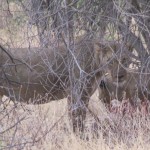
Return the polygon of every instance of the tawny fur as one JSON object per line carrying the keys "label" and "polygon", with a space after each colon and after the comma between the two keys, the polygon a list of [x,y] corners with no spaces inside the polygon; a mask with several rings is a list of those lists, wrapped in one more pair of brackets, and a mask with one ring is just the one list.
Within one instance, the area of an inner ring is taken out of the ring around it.
{"label": "tawny fur", "polygon": [[[114,61],[111,65],[110,69],[109,70],[109,74],[108,76],[104,76],[99,87],[99,99],[101,99],[105,102],[104,103],[110,104],[110,101],[113,99],[117,99],[122,102],[123,98],[129,99],[132,104],[135,102],[133,101],[137,101],[138,98],[143,101],[147,99],[148,100],[150,100],[150,84],[149,75],[147,74],[140,74],[139,70],[135,69],[129,69],[127,65],[126,67],[125,64],[127,62],[123,62],[122,60],[121,65],[117,62],[119,61],[114,60]],[[124,98],[123,93],[125,93],[125,97]],[[127,58],[126,61],[128,61]]]}
{"label": "tawny fur", "polygon": [[[0,72],[1,76],[0,81],[0,94],[8,96],[13,100],[28,103],[37,104],[41,104],[49,102],[53,100],[57,100],[62,99],[68,96],[68,95],[72,97],[69,100],[69,114],[72,118],[73,128],[74,132],[79,126],[81,132],[83,129],[83,121],[85,120],[86,112],[86,108],[88,105],[90,96],[94,93],[96,89],[103,74],[103,70],[102,66],[106,63],[108,53],[111,52],[111,49],[115,48],[115,44],[108,46],[99,43],[95,40],[88,39],[82,38],[69,47],[70,49],[66,48],[65,44],[54,46],[48,49],[42,48],[33,48],[29,49],[25,48],[17,49],[13,49],[9,51],[13,60],[2,50],[0,52],[0,66],[1,64]],[[71,78],[74,78],[74,82],[72,82]],[[73,52],[71,54],[70,50]],[[68,74],[71,73],[71,76]],[[71,71],[68,70],[71,69]]]}

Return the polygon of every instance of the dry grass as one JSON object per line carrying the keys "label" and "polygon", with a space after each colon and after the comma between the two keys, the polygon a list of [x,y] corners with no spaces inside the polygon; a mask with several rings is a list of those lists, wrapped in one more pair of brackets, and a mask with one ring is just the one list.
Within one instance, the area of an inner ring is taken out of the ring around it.
{"label": "dry grass", "polygon": [[120,150],[132,149],[141,150],[150,149],[150,140],[149,136],[150,132],[150,115],[142,116],[136,111],[135,115],[131,117],[131,115],[127,114],[123,116],[120,114],[115,114],[107,112],[105,107],[97,100],[97,96],[95,94],[91,99],[90,104],[90,108],[94,114],[98,116],[99,122],[96,123],[93,116],[89,113],[87,114],[86,125],[86,130],[84,134],[84,139],[81,139],[73,134],[71,130],[69,121],[67,113],[67,103],[65,99],[60,101],[52,102],[48,104],[39,106],[15,104],[7,104],[9,101],[3,98],[3,102],[1,102],[0,125],[0,149],[31,150],[54,150],[58,149],[63,150],[78,150],[82,149],[91,150],[91,149],[96,150],[103,149],[107,150],[111,149]]}
{"label": "dry grass", "polygon": [[[128,113],[123,116],[119,113],[112,113],[108,112],[101,102],[98,99],[96,93],[91,99],[90,104],[90,108],[95,115],[100,119],[98,123],[88,111],[86,122],[86,130],[84,134],[85,139],[81,139],[73,134],[72,132],[67,113],[67,103],[65,99],[63,100],[52,102],[48,104],[37,106],[21,104],[17,104],[9,103],[9,99],[3,98],[3,102],[0,98],[0,150],[6,149],[17,150],[71,150],[85,150],[111,150],[109,149],[118,150],[146,150],[150,149],[150,115],[149,113],[143,116],[139,113],[138,109],[132,117],[130,113]],[[1,37],[1,43],[5,45],[9,45],[11,47],[31,47],[39,45],[39,40],[37,34],[36,28],[28,25],[30,24],[22,22],[18,25],[15,18],[17,18],[17,14],[13,14],[14,17],[7,22],[4,29],[0,29],[0,34],[4,36]],[[10,5],[10,9],[15,10],[13,9],[20,10],[16,5],[14,6]],[[27,19],[23,17],[25,19],[22,21],[27,21]],[[109,36],[106,38],[110,38]]]}

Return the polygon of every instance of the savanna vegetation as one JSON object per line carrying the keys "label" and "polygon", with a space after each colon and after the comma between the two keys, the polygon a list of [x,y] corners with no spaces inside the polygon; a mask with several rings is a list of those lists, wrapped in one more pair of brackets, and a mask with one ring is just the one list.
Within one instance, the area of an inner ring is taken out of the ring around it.
{"label": "savanna vegetation", "polygon": [[149,110],[150,90],[150,64],[150,41],[150,15],[149,0],[46,0],[0,0],[0,7],[0,96],[0,149],[31,149],[35,150],[68,149],[87,149],[91,150],[108,149],[141,149],[145,150],[150,148],[150,114]]}

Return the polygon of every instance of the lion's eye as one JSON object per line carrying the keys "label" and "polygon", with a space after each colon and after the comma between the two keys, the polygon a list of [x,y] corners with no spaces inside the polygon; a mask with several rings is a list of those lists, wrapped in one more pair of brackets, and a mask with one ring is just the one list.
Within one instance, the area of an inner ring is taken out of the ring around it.
{"label": "lion's eye", "polygon": [[109,63],[110,64],[108,65],[112,67],[113,65],[113,61],[108,60]]}

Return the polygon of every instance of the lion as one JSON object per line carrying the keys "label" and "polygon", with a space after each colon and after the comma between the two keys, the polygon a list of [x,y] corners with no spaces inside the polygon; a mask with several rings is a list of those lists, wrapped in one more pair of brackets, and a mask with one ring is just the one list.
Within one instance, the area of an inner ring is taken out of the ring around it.
{"label": "lion", "polygon": [[59,44],[50,48],[20,48],[12,49],[6,52],[4,48],[1,45],[0,58],[0,71],[1,75],[0,82],[0,94],[8,96],[11,100],[16,101],[23,102],[29,104],[42,104],[47,103],[54,100],[59,100],[68,97],[68,104],[69,116],[71,116],[73,127],[73,131],[76,132],[77,130],[82,131],[84,130],[83,123],[85,119],[86,113],[86,108],[88,107],[89,99],[96,89],[98,85],[103,74],[103,65],[107,62],[109,54],[111,51],[110,49],[114,48],[115,43],[108,47],[104,44],[100,43],[95,40],[87,39],[84,37],[77,41],[68,48],[65,44]]}
{"label": "lion", "polygon": [[[105,104],[110,104],[111,100],[116,99],[120,101],[121,101],[124,99],[129,99],[130,102],[133,106],[137,100],[138,99],[140,99],[142,101],[146,100],[150,100],[150,85],[149,74],[140,73],[139,69],[133,69],[129,68],[130,62],[129,58],[125,55],[122,55],[120,59],[117,59],[119,58],[113,60],[109,67],[109,72],[107,76],[105,75],[101,80],[101,82],[99,86],[99,99],[101,99],[103,100]],[[125,92],[125,96],[124,94]]]}

